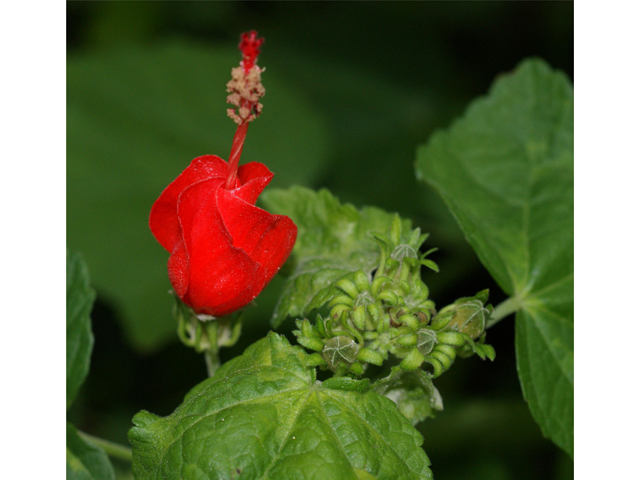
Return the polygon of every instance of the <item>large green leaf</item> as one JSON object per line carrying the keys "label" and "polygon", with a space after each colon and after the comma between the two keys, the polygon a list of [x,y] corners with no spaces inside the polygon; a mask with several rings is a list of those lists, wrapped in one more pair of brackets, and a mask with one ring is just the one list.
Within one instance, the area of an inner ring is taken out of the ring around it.
{"label": "large green leaf", "polygon": [[[321,306],[325,303],[333,282],[344,275],[357,270],[371,271],[376,267],[379,256],[379,248],[369,235],[370,232],[388,233],[395,215],[374,207],[365,207],[360,210],[349,204],[342,204],[328,191],[323,189],[317,192],[301,187],[293,187],[287,190],[270,190],[263,195],[262,199],[270,212],[289,216],[298,227],[298,236],[293,252],[293,271],[288,278],[272,319],[272,324],[275,328],[288,316],[294,317],[306,315],[312,310]],[[408,220],[403,220],[403,234],[408,235],[412,227]]]}
{"label": "large green leaf", "polygon": [[80,254],[67,252],[67,322],[66,345],[66,387],[67,409],[72,404],[89,370],[90,358],[94,340],[91,328],[90,314],[95,296],[95,292],[89,285],[89,277],[87,268]]}
{"label": "large green leaf", "polygon": [[527,60],[513,72],[497,79],[488,96],[475,101],[466,112],[447,132],[438,132],[418,151],[417,172],[419,177],[434,187],[444,199],[482,262],[505,292],[512,296],[510,306],[518,310],[516,339],[518,368],[524,395],[537,422],[541,425],[543,433],[572,455],[573,451],[573,89],[564,73],[552,71],[542,60]]}
{"label": "large green leaf", "polygon": [[321,383],[315,380],[315,370],[305,366],[306,353],[299,347],[291,347],[284,337],[273,333],[249,347],[243,355],[223,365],[213,377],[203,382],[188,393],[183,404],[170,416],[161,418],[147,412],[136,414],[129,436],[134,452],[133,468],[136,479],[231,479],[240,476],[249,479],[267,478],[278,479],[432,479],[428,457],[420,447],[423,439],[390,400],[369,390],[368,380],[358,381],[342,377]]}
{"label": "large green leaf", "polygon": [[[124,332],[135,347],[148,350],[158,347],[175,335],[175,323],[171,316],[172,298],[166,293],[170,288],[166,268],[168,254],[155,241],[148,228],[148,216],[152,204],[166,186],[197,156],[213,153],[227,159],[236,125],[226,116],[225,85],[241,57],[236,48],[216,49],[179,42],[153,47],[137,47],[69,57],[67,65],[67,231],[70,248],[82,251],[92,267],[93,284],[104,298],[113,302],[124,321]],[[310,184],[322,169],[327,147],[326,127],[315,112],[277,70],[269,69],[262,76],[268,94],[264,98],[264,114],[252,124],[244,147],[242,162],[257,161],[265,163],[275,174],[272,185]]]}
{"label": "large green leaf", "polygon": [[67,452],[66,464],[67,466],[67,480],[115,480],[115,473],[112,465],[103,449],[81,438],[74,426],[68,423],[66,436]]}

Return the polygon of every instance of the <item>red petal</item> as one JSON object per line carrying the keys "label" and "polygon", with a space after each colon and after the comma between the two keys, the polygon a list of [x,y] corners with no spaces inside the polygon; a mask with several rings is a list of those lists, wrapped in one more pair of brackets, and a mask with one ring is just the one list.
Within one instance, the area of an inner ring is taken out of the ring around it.
{"label": "red petal", "polygon": [[176,246],[169,259],[168,264],[168,273],[170,281],[177,295],[181,298],[183,298],[187,290],[189,282],[189,261],[186,249],[183,241],[181,240]]}
{"label": "red petal", "polygon": [[258,162],[250,162],[239,167],[238,172],[238,179],[241,185],[240,187],[234,190],[234,194],[248,203],[255,205],[259,195],[270,182],[274,174],[264,165]]}
{"label": "red petal", "polygon": [[180,193],[186,188],[196,183],[213,178],[225,178],[227,173],[227,163],[219,157],[212,155],[205,155],[194,159],[191,163],[162,193],[152,207],[149,222],[150,229],[158,241],[168,252],[173,252],[176,246],[182,239],[178,216],[178,210],[177,206]]}
{"label": "red petal", "polygon": [[265,284],[265,273],[263,268],[241,249],[232,246],[232,239],[223,222],[219,210],[216,193],[222,190],[223,179],[214,179],[195,184],[182,192],[178,204],[178,212],[190,266],[188,288],[183,300],[192,306],[196,312],[219,316],[232,312],[244,306],[256,297]]}
{"label": "red petal", "polygon": [[246,202],[242,199],[235,196],[235,191],[229,191],[221,188],[218,192],[218,205],[225,225],[233,240],[233,245],[243,250],[255,261],[264,267],[268,282],[280,268],[291,252],[297,235],[297,227],[288,217],[284,216],[273,215]]}
{"label": "red petal", "polygon": [[289,217],[280,215],[272,215],[276,219],[264,233],[262,237],[256,246],[251,256],[254,260],[264,267],[266,276],[266,280],[265,285],[269,283],[285,262],[293,250],[297,236],[297,227]]}

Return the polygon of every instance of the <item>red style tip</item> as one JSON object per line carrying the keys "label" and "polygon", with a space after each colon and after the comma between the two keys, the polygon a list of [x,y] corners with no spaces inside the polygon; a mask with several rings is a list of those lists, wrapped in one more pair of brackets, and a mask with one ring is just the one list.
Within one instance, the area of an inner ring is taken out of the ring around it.
{"label": "red style tip", "polygon": [[257,32],[253,30],[241,34],[241,40],[239,46],[238,46],[243,55],[243,59],[241,63],[245,72],[248,73],[255,64],[257,58],[260,53],[260,46],[264,43],[264,38],[257,38]]}

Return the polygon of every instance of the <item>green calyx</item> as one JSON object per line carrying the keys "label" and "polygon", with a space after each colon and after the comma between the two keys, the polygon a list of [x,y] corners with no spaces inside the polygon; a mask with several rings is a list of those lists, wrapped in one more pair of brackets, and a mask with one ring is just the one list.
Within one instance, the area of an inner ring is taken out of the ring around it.
{"label": "green calyx", "polygon": [[242,327],[242,315],[241,311],[222,317],[211,317],[196,314],[192,308],[182,302],[176,295],[173,314],[178,323],[177,334],[183,344],[194,349],[197,353],[204,353],[209,376],[212,376],[220,364],[219,355],[219,348],[233,346],[239,339]]}
{"label": "green calyx", "polygon": [[302,346],[315,352],[308,360],[308,364],[333,371],[335,376],[358,376],[364,374],[368,364],[380,366],[391,356],[398,359],[400,369],[409,372],[425,366],[428,376],[437,377],[449,369],[457,356],[468,356],[474,354],[493,360],[495,353],[492,347],[484,343],[486,322],[492,310],[491,305],[485,305],[488,299],[488,289],[472,297],[465,297],[437,311],[434,302],[429,299],[429,289],[420,276],[423,266],[437,272],[438,266],[427,258],[436,248],[420,254],[420,248],[428,237],[418,229],[413,230],[408,237],[403,237],[400,217],[396,215],[388,233],[370,233],[380,252],[376,270],[369,272],[359,270],[350,273],[333,282],[325,304],[330,312],[325,316],[318,314],[314,325],[308,319],[296,320],[297,329],[293,332]]}

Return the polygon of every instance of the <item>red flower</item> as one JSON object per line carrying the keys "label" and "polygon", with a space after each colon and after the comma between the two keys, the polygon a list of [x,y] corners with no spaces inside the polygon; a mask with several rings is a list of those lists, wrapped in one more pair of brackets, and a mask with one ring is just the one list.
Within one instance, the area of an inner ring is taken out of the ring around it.
{"label": "red flower", "polygon": [[271,214],[254,206],[259,195],[274,175],[264,164],[253,162],[240,166],[237,170],[237,176],[227,185],[232,170],[225,161],[215,155],[206,155],[197,158],[166,188],[152,207],[149,224],[153,234],[162,246],[171,253],[168,264],[169,278],[177,295],[197,313],[219,317],[233,312],[245,306],[255,298],[276,274],[291,253],[297,236],[297,228],[289,217]]}

